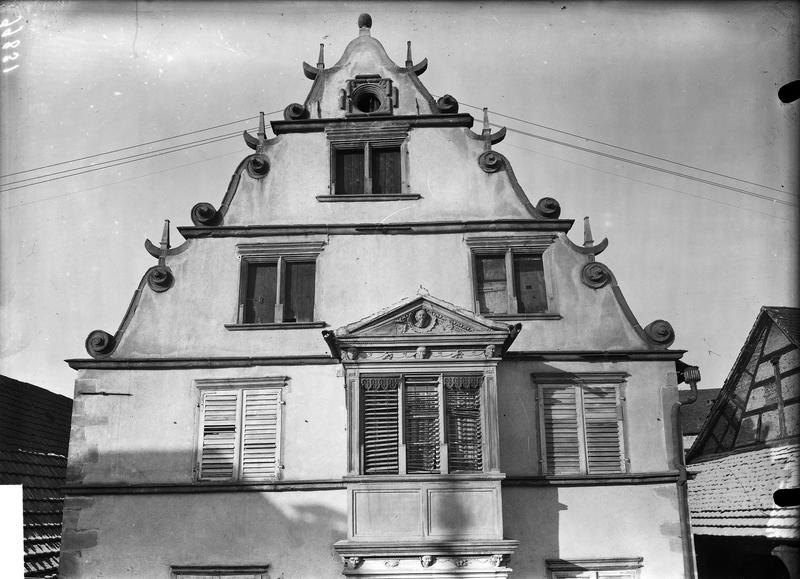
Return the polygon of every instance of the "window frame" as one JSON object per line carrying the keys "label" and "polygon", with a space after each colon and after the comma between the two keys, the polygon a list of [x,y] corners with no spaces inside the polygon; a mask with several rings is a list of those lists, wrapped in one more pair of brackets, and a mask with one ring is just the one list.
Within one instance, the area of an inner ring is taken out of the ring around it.
{"label": "window frame", "polygon": [[[393,373],[389,374],[371,373],[363,373],[358,376],[358,393],[359,402],[358,416],[359,432],[358,476],[393,477],[437,476],[454,474],[479,475],[489,472],[489,459],[486,449],[486,435],[488,424],[486,397],[486,377],[482,372],[432,371]],[[397,442],[398,473],[365,473],[365,452],[364,433],[365,414],[362,378],[395,378],[399,381],[397,391]],[[448,435],[448,414],[445,376],[467,376],[479,378],[478,394],[481,437],[479,442],[481,449],[481,468],[477,470],[464,470],[450,471],[450,441]],[[408,472],[406,435],[407,417],[405,413],[407,378],[418,379],[427,379],[436,378],[437,382],[439,461],[439,468],[437,472]]]}
{"label": "window frame", "polygon": [[558,559],[545,559],[549,579],[604,579],[609,573],[613,573],[618,578],[620,573],[624,573],[625,579],[638,579],[640,575],[640,570],[643,566],[643,557],[620,557],[619,558],[597,559],[572,559],[568,560]]}
{"label": "window frame", "polygon": [[[548,234],[540,235],[489,237],[471,237],[465,239],[469,252],[469,273],[471,282],[474,313],[492,319],[562,319],[555,309],[557,299],[555,277],[552,273],[552,267],[546,253],[555,238]],[[479,295],[478,275],[479,269],[477,264],[479,257],[502,256],[504,260],[506,291],[506,307],[504,312],[485,312],[481,310]],[[514,259],[521,256],[533,257],[542,261],[542,273],[545,295],[545,309],[539,312],[519,313],[519,302],[516,289],[517,273]]]}
{"label": "window frame", "polygon": [[[407,124],[391,124],[378,127],[339,127],[329,128],[326,132],[330,150],[329,159],[329,194],[317,196],[319,201],[368,201],[418,199],[420,195],[410,195],[408,178],[409,170],[407,142],[409,128]],[[399,160],[400,182],[398,191],[373,193],[373,174],[372,152],[378,149],[399,149]],[[337,193],[337,153],[344,150],[363,150],[363,193],[357,194]]]}
{"label": "window frame", "polygon": [[[318,310],[317,306],[319,270],[318,266],[319,256],[325,245],[325,241],[310,241],[306,242],[237,244],[237,257],[240,261],[238,299],[234,323],[224,325],[228,330],[261,329],[295,329],[325,327],[326,323],[317,318]],[[249,269],[252,264],[272,264],[276,264],[276,295],[273,322],[246,322],[245,318]],[[311,321],[284,321],[287,283],[286,265],[293,263],[314,263],[313,293]]]}
{"label": "window frame", "polygon": [[[286,376],[272,376],[268,377],[215,379],[195,379],[196,400],[194,454],[192,479],[197,483],[223,483],[250,484],[254,482],[275,481],[280,479],[283,467],[282,455],[283,445],[284,400],[283,391],[288,379]],[[273,475],[255,478],[242,478],[242,438],[244,434],[244,406],[245,392],[268,392],[276,396],[276,410],[275,417],[276,427],[274,455],[275,459],[275,471]],[[204,397],[210,393],[237,393],[232,477],[211,477],[203,476],[203,455],[205,424]]]}
{"label": "window frame", "polygon": [[[628,454],[626,419],[626,402],[625,385],[628,374],[623,372],[616,373],[608,372],[585,372],[583,373],[554,373],[532,374],[531,379],[535,394],[540,474],[545,477],[594,477],[613,476],[630,472],[630,458]],[[579,460],[579,471],[561,472],[550,472],[547,461],[548,443],[545,428],[543,390],[549,387],[570,387],[574,388]],[[604,386],[611,387],[615,390],[620,464],[620,469],[612,471],[590,471],[588,464],[589,460],[587,447],[585,409],[583,402],[585,389]]]}
{"label": "window frame", "polygon": [[170,577],[173,579],[184,577],[207,577],[210,579],[222,577],[231,576],[241,579],[248,575],[255,579],[269,579],[268,572],[269,564],[259,564],[255,565],[170,565]]}

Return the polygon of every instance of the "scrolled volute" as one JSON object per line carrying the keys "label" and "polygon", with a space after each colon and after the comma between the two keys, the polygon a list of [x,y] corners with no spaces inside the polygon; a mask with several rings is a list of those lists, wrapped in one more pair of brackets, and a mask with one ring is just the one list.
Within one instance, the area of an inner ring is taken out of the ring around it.
{"label": "scrolled volute", "polygon": [[153,267],[148,271],[147,278],[148,286],[154,291],[160,293],[166,291],[171,288],[174,282],[174,276],[172,273],[170,268],[164,265],[158,265]]}
{"label": "scrolled volute", "polygon": [[88,354],[94,358],[101,358],[112,353],[116,345],[116,340],[114,336],[102,330],[94,330],[87,336],[85,343],[85,347]]}
{"label": "scrolled volute", "polygon": [[599,262],[590,262],[585,264],[581,271],[581,281],[590,288],[597,289],[601,288],[608,284],[612,278],[612,274],[607,266]]}
{"label": "scrolled volute", "polygon": [[487,173],[494,173],[501,169],[503,165],[503,159],[501,155],[490,150],[482,152],[478,159],[478,163],[482,170]]}
{"label": "scrolled volute", "polygon": [[551,197],[544,197],[537,202],[536,209],[543,217],[551,219],[557,219],[561,213],[561,208],[559,202],[555,199]]}
{"label": "scrolled volute", "polygon": [[648,340],[657,345],[665,347],[669,347],[675,340],[675,333],[673,328],[670,323],[662,319],[658,319],[646,326],[644,330]]}
{"label": "scrolled volute", "polygon": [[220,221],[220,215],[216,208],[212,204],[205,202],[201,202],[194,206],[191,211],[191,218],[193,223],[197,226],[210,226],[217,225]]}
{"label": "scrolled volute", "polygon": [[284,109],[283,115],[285,120],[292,121],[308,119],[310,117],[310,113],[307,107],[299,103],[292,103]]}
{"label": "scrolled volute", "polygon": [[247,173],[253,178],[262,178],[267,175],[270,169],[270,164],[266,156],[260,154],[256,154],[247,162]]}
{"label": "scrolled volute", "polygon": [[456,99],[452,95],[446,94],[437,100],[437,105],[439,112],[447,114],[453,114],[457,113],[459,109],[459,105]]}

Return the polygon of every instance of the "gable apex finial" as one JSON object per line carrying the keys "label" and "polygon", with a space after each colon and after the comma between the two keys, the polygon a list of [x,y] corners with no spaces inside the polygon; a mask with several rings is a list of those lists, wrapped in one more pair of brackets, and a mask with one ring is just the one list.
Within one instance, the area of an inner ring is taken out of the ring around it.
{"label": "gable apex finial", "polygon": [[320,42],[319,54],[318,58],[317,67],[319,69],[324,69],[324,44]]}
{"label": "gable apex finial", "polygon": [[584,247],[592,246],[593,241],[590,223],[590,219],[587,215],[584,219]]}
{"label": "gable apex finial", "polygon": [[362,13],[358,18],[359,35],[362,36],[363,35],[370,36],[371,34],[370,30],[372,25],[372,20],[371,16],[367,13]]}

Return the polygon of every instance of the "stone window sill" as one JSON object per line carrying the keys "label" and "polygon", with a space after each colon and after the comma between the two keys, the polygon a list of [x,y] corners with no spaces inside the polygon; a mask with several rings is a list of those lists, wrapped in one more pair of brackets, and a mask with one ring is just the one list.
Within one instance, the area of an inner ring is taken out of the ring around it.
{"label": "stone window sill", "polygon": [[391,201],[414,200],[420,199],[422,195],[416,194],[384,194],[354,195],[346,195],[340,194],[338,195],[319,195],[315,198],[321,202],[368,202]]}
{"label": "stone window sill", "polygon": [[540,312],[542,313],[518,314],[502,314],[480,313],[478,314],[489,319],[498,320],[558,320],[563,318],[560,314],[552,312]]}
{"label": "stone window sill", "polygon": [[284,330],[299,329],[322,328],[327,326],[326,322],[322,321],[317,321],[313,322],[297,322],[275,323],[247,323],[225,324],[225,328],[232,331],[249,330]]}

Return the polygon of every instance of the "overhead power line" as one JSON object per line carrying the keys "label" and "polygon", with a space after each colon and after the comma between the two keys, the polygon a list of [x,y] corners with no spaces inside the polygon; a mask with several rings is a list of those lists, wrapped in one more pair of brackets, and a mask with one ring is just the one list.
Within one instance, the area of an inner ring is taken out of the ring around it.
{"label": "overhead power line", "polygon": [[[44,175],[22,179],[0,185],[0,187],[7,187],[11,185],[16,185],[24,182],[38,180],[43,178],[67,173],[74,174],[81,174],[79,173],[72,173],[83,168],[99,169],[103,169],[115,162],[139,157],[148,158],[146,155],[151,155],[155,153],[163,153],[163,154],[180,151],[186,148],[190,145],[199,144],[207,144],[241,135],[242,134],[238,131],[201,139],[159,149],[152,150],[123,157],[112,159],[87,166],[53,172]],[[30,185],[35,185],[35,182]]]}
{"label": "overhead power line", "polygon": [[[797,207],[798,205],[789,201],[778,199],[765,195],[694,176],[684,173],[633,160],[623,157],[595,150],[520,130],[507,127],[507,130],[537,139],[605,157],[656,171],[691,180],[705,184],[733,191],[742,194],[789,206]],[[500,125],[489,123],[498,128]]]}
{"label": "overhead power line", "polygon": [[[670,159],[619,146],[605,141],[589,138],[576,133],[566,131],[505,114],[489,109],[492,114],[498,116],[570,136],[590,142],[599,144],[623,151],[666,162],[683,167],[726,178],[743,183],[791,195],[791,193],[778,188],[742,179],[726,174],[705,169],[671,160]],[[482,110],[482,108],[462,102],[463,105],[477,110]]]}
{"label": "overhead power line", "polygon": [[[87,156],[51,164],[4,175],[0,175],[0,178],[5,178],[25,173],[33,172],[48,168],[76,162],[118,152],[129,150],[178,138],[248,121],[252,120],[259,117],[250,117],[184,133],[147,142],[111,150]],[[267,116],[281,111],[274,111],[269,113],[265,113]]]}
{"label": "overhead power line", "polygon": [[221,137],[210,140],[205,140],[197,144],[182,147],[171,151],[151,154],[134,159],[119,162],[107,165],[97,168],[92,168],[72,173],[68,175],[64,175],[41,180],[34,183],[23,184],[16,187],[11,187],[0,190],[0,193],[37,185],[48,182],[67,178],[99,170],[127,164],[159,156],[170,153],[193,148],[233,138],[238,135],[238,131],[236,134]]}

